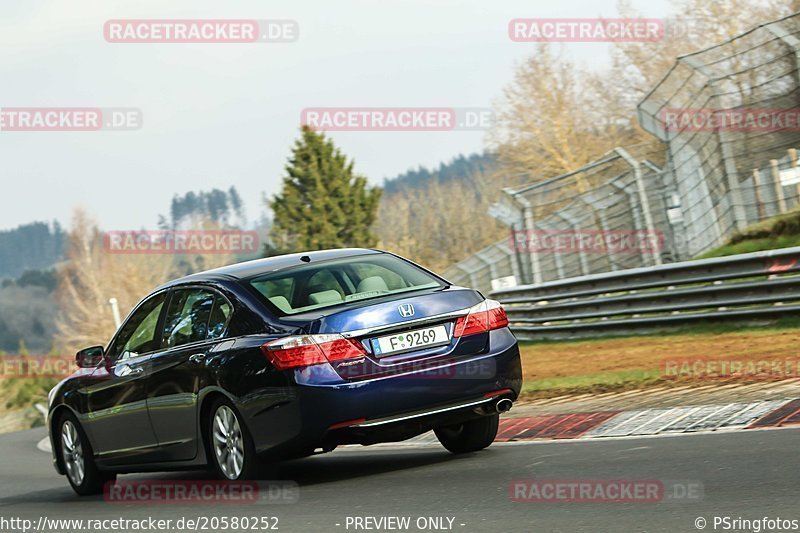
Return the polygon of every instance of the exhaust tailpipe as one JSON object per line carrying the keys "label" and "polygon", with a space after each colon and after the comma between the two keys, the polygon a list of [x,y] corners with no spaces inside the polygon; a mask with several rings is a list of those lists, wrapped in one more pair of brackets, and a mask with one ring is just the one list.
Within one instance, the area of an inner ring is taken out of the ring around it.
{"label": "exhaust tailpipe", "polygon": [[498,401],[495,405],[495,409],[497,413],[502,413],[506,412],[510,410],[513,404],[511,400],[506,398],[507,399],[502,399]]}

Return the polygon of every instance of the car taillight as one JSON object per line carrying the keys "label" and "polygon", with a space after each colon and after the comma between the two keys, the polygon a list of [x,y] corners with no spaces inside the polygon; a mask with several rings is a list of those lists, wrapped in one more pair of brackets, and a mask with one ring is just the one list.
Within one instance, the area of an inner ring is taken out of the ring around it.
{"label": "car taillight", "polygon": [[322,334],[317,335],[291,336],[269,342],[262,346],[262,350],[271,362],[280,370],[305,367],[318,364],[362,357],[367,354],[358,341],[348,339],[338,334]]}
{"label": "car taillight", "polygon": [[493,300],[487,300],[488,324],[488,329],[491,330],[507,327],[509,323],[506,313],[500,302]]}
{"label": "car taillight", "polygon": [[454,330],[454,337],[462,337],[487,332],[491,330],[502,328],[508,326],[508,320],[504,310],[499,302],[492,300],[486,300],[470,308],[466,316],[459,317],[456,322]]}

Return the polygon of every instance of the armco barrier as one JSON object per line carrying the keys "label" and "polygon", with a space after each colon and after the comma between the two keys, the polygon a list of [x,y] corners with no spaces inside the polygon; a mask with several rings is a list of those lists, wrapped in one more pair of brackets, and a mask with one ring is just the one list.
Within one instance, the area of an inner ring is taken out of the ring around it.
{"label": "armco barrier", "polygon": [[522,340],[534,340],[645,333],[701,321],[729,321],[752,322],[800,313],[800,247],[685,262],[577,277],[534,285],[521,286],[492,292],[491,296],[503,303],[515,334]]}

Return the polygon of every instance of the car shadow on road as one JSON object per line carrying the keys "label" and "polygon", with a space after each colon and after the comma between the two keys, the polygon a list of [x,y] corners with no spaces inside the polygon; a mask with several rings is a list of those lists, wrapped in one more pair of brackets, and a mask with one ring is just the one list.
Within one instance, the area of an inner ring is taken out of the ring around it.
{"label": "car shadow on road", "polygon": [[[461,459],[467,459],[471,455],[455,456],[446,451],[431,447],[411,449],[352,449],[317,455],[299,459],[265,463],[258,470],[258,480],[293,481],[302,486],[309,486],[426,467]],[[196,480],[208,480],[211,475],[207,470],[131,475],[125,479]]]}
{"label": "car shadow on road", "polygon": [[274,465],[272,471],[279,476],[275,479],[292,480],[302,486],[307,486],[334,482],[362,477],[373,476],[391,472],[411,470],[468,458],[468,456],[457,457],[444,450],[433,448],[430,449],[393,450],[370,450],[364,454],[354,451],[335,452]]}
{"label": "car shadow on road", "polygon": [[[455,456],[442,449],[425,447],[404,449],[350,449],[298,459],[264,464],[259,470],[257,479],[265,481],[293,481],[301,487],[330,483],[394,472],[409,471],[455,461],[469,461],[474,454]],[[81,498],[74,494],[63,477],[58,477],[64,486],[31,491],[0,498],[0,508],[19,505],[42,503],[73,505],[72,510],[89,509],[95,504],[104,501],[103,494]],[[118,478],[128,480],[191,480],[200,481],[213,479],[213,475],[207,470],[142,473],[125,475]]]}

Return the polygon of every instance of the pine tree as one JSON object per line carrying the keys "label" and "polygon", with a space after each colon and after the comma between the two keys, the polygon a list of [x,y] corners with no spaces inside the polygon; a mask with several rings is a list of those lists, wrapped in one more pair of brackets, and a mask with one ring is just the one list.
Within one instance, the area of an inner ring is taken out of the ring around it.
{"label": "pine tree", "polygon": [[[326,136],[304,125],[301,137],[295,142],[283,182],[282,191],[269,202],[274,215],[272,239],[275,250],[280,253],[346,247],[375,247],[376,239],[371,230],[376,216],[381,190],[374,187],[368,187],[366,178],[353,173],[353,165]],[[268,249],[266,253],[271,254],[274,250]]]}

